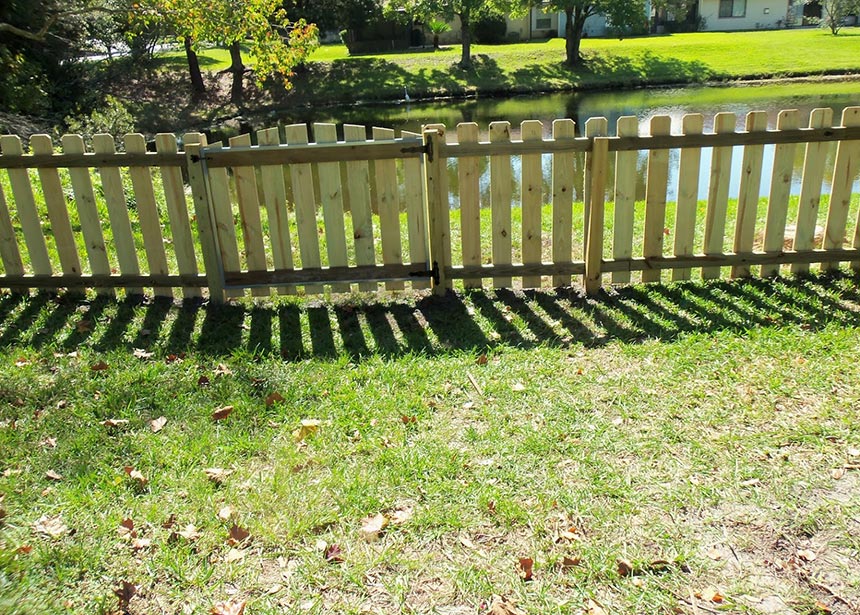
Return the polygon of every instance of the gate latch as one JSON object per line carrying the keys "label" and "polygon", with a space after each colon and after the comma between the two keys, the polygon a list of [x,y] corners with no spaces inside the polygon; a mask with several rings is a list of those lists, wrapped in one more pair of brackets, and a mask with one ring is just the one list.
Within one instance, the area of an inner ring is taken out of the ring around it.
{"label": "gate latch", "polygon": [[428,270],[424,270],[409,272],[409,276],[415,278],[425,277],[433,279],[434,284],[439,285],[439,269],[438,262],[434,260],[432,269]]}

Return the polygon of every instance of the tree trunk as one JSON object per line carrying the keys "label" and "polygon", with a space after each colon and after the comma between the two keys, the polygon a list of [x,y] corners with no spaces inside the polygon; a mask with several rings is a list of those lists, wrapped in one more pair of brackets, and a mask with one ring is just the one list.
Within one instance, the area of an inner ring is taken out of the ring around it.
{"label": "tree trunk", "polygon": [[195,99],[205,93],[205,86],[201,71],[198,57],[192,46],[192,42],[190,37],[184,37],[183,41],[190,74],[192,94]]}
{"label": "tree trunk", "polygon": [[472,37],[470,21],[470,12],[466,10],[459,15],[461,22],[462,56],[459,65],[462,68],[471,68],[472,64],[471,59],[471,37]]}
{"label": "tree trunk", "polygon": [[580,48],[585,19],[581,13],[581,9],[576,9],[570,8],[565,10],[566,18],[565,32],[566,64],[572,67],[578,66],[581,62]]}
{"label": "tree trunk", "polygon": [[238,107],[242,108],[244,96],[243,83],[245,67],[242,62],[240,44],[237,40],[236,42],[231,43],[229,49],[232,63],[229,70],[232,74],[233,78],[231,90],[231,102]]}

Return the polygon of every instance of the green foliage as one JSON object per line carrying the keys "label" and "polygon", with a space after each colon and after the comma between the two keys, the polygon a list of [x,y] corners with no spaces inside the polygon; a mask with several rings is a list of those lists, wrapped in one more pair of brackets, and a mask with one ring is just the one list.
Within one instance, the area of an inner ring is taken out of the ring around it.
{"label": "green foliage", "polygon": [[430,32],[435,35],[443,34],[451,30],[450,24],[442,20],[434,19],[427,23],[427,27]]}
{"label": "green foliage", "polygon": [[134,118],[125,105],[119,100],[111,96],[105,96],[104,105],[97,108],[88,114],[79,116],[67,116],[64,121],[66,133],[82,135],[86,141],[90,141],[93,135],[102,133],[114,135],[118,149],[122,149],[122,135],[135,132]]}
{"label": "green foliage", "polygon": [[829,29],[833,35],[838,35],[839,31],[845,24],[846,18],[850,16],[857,16],[860,11],[860,0],[806,0],[806,4],[810,4],[814,1],[820,4],[822,13],[820,20],[821,27]]}
{"label": "green foliage", "polygon": [[507,32],[507,20],[505,14],[499,11],[488,8],[484,8],[479,12],[474,21],[472,27],[476,42],[483,44],[498,44],[504,42]]}

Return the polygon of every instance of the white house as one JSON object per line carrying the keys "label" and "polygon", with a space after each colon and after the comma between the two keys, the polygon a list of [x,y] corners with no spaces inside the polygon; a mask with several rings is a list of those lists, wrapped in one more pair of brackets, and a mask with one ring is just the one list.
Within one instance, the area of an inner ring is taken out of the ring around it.
{"label": "white house", "polygon": [[698,7],[698,14],[704,23],[703,31],[725,31],[740,30],[773,29],[785,27],[788,23],[791,3],[789,0],[699,0]]}

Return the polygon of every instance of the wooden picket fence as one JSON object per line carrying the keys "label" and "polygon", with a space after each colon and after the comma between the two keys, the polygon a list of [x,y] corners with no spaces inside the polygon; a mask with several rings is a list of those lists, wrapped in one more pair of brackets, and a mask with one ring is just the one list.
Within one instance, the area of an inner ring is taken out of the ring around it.
{"label": "wooden picket fence", "polygon": [[[158,135],[150,152],[142,135],[125,135],[121,154],[111,135],[95,135],[90,153],[79,135],[64,135],[60,154],[46,135],[32,136],[27,154],[18,136],[0,136],[0,166],[8,175],[0,181],[0,289],[95,289],[108,294],[120,287],[135,295],[150,287],[156,296],[171,296],[178,287],[186,298],[200,297],[204,288],[213,302],[242,295],[267,296],[273,292],[362,290],[427,288],[443,293],[458,279],[469,289],[490,281],[494,287],[564,285],[581,275],[587,292],[594,295],[606,281],[629,284],[635,271],[643,282],[661,281],[663,269],[675,280],[689,279],[696,270],[706,279],[722,276],[775,275],[786,264],[794,274],[816,262],[826,270],[847,262],[860,271],[860,222],[853,223],[853,241],[846,247],[849,211],[860,158],[860,107],[849,107],[836,127],[830,109],[814,109],[804,129],[798,111],[781,111],[775,130],[769,130],[765,112],[748,113],[745,131],[736,131],[734,114],[716,114],[713,131],[705,133],[702,114],[684,116],[682,134],[672,134],[669,116],[655,116],[646,129],[634,117],[620,117],[613,137],[605,118],[591,118],[578,138],[572,119],[555,120],[549,139],[539,121],[523,121],[516,141],[507,122],[491,123],[488,140],[480,141],[478,124],[458,124],[455,138],[441,125],[426,126],[423,135],[373,128],[345,125],[341,141],[333,124],[314,124],[312,143],[305,124],[265,130],[231,139],[228,147],[208,144],[200,133]],[[816,238],[827,152],[837,142],[823,238]],[[757,224],[765,144],[775,144],[765,222]],[[801,144],[805,147],[801,190],[794,219],[788,219],[794,155]],[[666,220],[670,150],[680,150],[675,220]],[[744,148],[736,213],[728,217],[731,162],[735,146]],[[648,152],[645,204],[635,202],[636,162],[640,151]],[[702,149],[713,147],[709,177],[699,177]],[[520,200],[515,204],[512,157],[520,157]],[[542,190],[544,155],[551,158],[551,194]],[[489,196],[480,196],[480,165],[490,169]],[[700,182],[707,182],[708,199],[702,214],[697,212]],[[634,238],[636,209],[644,206],[644,229]],[[512,207],[520,207],[521,228],[512,229]],[[481,230],[482,209],[490,213],[489,236]],[[459,221],[452,226],[452,196],[459,204]],[[580,204],[575,202],[575,185],[585,186]],[[449,192],[449,176],[456,173],[456,194]],[[728,222],[735,224],[726,250]]]}

